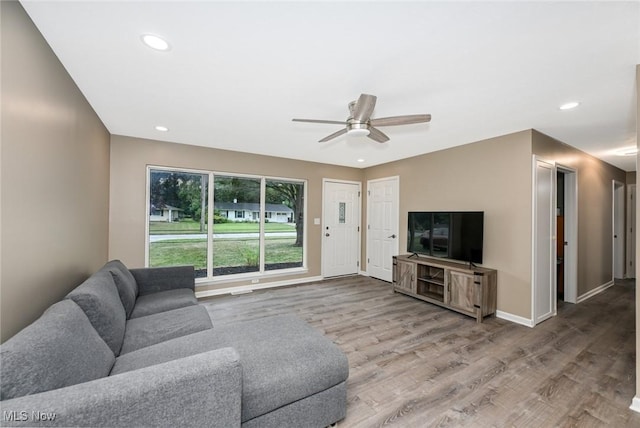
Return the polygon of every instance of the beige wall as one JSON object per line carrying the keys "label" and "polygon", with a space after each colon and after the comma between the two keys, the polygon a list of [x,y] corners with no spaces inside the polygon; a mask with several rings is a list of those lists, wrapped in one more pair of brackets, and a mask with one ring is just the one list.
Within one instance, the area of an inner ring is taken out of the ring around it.
{"label": "beige wall", "polygon": [[485,212],[485,220],[483,266],[498,269],[498,310],[529,319],[531,318],[531,162],[531,131],[521,132],[398,161],[370,168],[365,171],[364,181],[393,176],[400,176],[400,252],[404,252],[407,236],[407,212],[414,210],[476,210]]}
{"label": "beige wall", "polygon": [[[308,274],[262,279],[261,283],[288,279],[321,276],[321,226],[313,224],[313,218],[322,218],[322,178],[329,178],[361,182],[363,172],[358,169],[258,155],[120,136],[113,135],[111,139],[110,233],[109,258],[119,258],[129,267],[144,267],[146,214],[146,169],[148,165],[209,170],[217,172],[239,173],[308,180],[306,224],[307,232],[307,256]],[[228,284],[217,284],[213,286],[201,286],[199,291],[231,286]],[[247,282],[235,282],[231,285],[243,285]]]}
{"label": "beige wall", "polygon": [[18,2],[0,2],[1,18],[1,109],[1,207],[1,340],[4,341],[38,317],[48,306],[61,298],[106,261],[108,252],[109,134],[105,128]]}
{"label": "beige wall", "polygon": [[616,180],[622,183],[626,182],[626,173],[617,168],[583,152],[534,130],[532,145],[534,153],[542,158],[577,170],[578,183],[578,298],[592,290],[613,280],[612,231],[612,181]]}
{"label": "beige wall", "polygon": [[626,172],[626,183],[627,185],[636,184],[636,172],[634,171],[632,172]]}

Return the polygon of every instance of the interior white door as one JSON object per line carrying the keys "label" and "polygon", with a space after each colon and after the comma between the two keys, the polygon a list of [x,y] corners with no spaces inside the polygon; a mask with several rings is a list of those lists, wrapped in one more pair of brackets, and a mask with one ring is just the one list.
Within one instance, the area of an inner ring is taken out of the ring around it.
{"label": "interior white door", "polygon": [[577,301],[577,279],[578,275],[577,262],[578,236],[577,227],[578,223],[577,212],[577,200],[578,188],[577,171],[571,168],[556,164],[556,169],[564,174],[564,279],[564,301],[575,304]]}
{"label": "interior white door", "polygon": [[628,185],[627,208],[627,263],[627,278],[635,278],[636,239],[635,231],[636,229],[636,184]]}
{"label": "interior white door", "polygon": [[624,258],[624,190],[624,184],[615,180],[613,183],[613,274],[614,278],[624,278],[625,263]]}
{"label": "interior white door", "polygon": [[360,224],[360,183],[353,183],[339,182],[326,180],[324,184],[323,199],[323,247],[323,276],[328,277],[344,275],[357,274],[359,270]]}
{"label": "interior white door", "polygon": [[399,254],[399,228],[398,221],[399,199],[399,177],[394,177],[368,181],[367,188],[367,272],[372,277],[391,282],[392,276],[393,256]]}
{"label": "interior white door", "polygon": [[534,260],[532,284],[533,294],[533,307],[534,325],[553,316],[555,312],[555,274],[556,270],[555,257],[555,184],[556,170],[555,165],[536,159],[533,185],[534,205],[533,209],[534,213],[533,250]]}

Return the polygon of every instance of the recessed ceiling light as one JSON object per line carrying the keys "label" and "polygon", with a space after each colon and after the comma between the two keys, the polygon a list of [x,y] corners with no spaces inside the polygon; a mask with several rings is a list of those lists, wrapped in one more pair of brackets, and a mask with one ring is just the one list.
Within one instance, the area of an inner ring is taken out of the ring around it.
{"label": "recessed ceiling light", "polygon": [[155,126],[155,128],[156,130],[162,132],[166,132],[170,130],[167,127],[163,126]]}
{"label": "recessed ceiling light", "polygon": [[166,51],[170,48],[169,44],[165,40],[158,36],[149,34],[142,35],[142,41],[148,46],[154,49],[162,51]]}
{"label": "recessed ceiling light", "polygon": [[357,162],[361,163],[365,162],[365,160],[361,158],[356,160],[358,161]]}
{"label": "recessed ceiling light", "polygon": [[577,102],[573,101],[575,102],[568,102],[563,104],[559,107],[561,111],[562,110],[570,110],[575,108],[579,106],[580,104],[581,103]]}

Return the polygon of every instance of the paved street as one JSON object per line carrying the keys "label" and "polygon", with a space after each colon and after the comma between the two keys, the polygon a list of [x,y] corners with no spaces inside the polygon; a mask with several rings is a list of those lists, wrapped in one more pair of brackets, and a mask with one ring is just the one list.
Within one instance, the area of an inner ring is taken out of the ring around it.
{"label": "paved street", "polygon": [[[162,235],[150,235],[150,243],[171,240],[206,240],[207,234],[164,234]],[[257,238],[259,233],[232,233],[230,234],[213,234],[213,239],[236,239]],[[296,237],[296,232],[267,232],[264,237]]]}

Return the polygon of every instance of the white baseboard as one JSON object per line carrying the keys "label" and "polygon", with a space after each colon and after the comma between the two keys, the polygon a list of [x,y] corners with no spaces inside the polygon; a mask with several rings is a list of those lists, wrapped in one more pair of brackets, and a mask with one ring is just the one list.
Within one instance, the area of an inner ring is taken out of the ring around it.
{"label": "white baseboard", "polygon": [[615,284],[613,280],[604,284],[593,289],[582,295],[577,297],[576,303],[580,303],[602,292]]}
{"label": "white baseboard", "polygon": [[639,396],[635,396],[633,399],[631,404],[629,408],[634,411],[640,413],[640,398]]}
{"label": "white baseboard", "polygon": [[[534,327],[535,325],[533,320],[529,319],[505,312],[501,311],[496,311],[496,317],[529,327]],[[602,292],[610,287],[614,285],[614,281],[612,280],[580,296],[576,299],[576,303],[580,303]],[[640,410],[640,399],[639,399],[638,407]]]}
{"label": "white baseboard", "polygon": [[534,325],[533,320],[529,319],[509,313],[497,310],[496,313],[496,317],[502,319],[531,328],[535,326]]}
{"label": "white baseboard", "polygon": [[367,271],[365,271],[359,270],[358,275],[363,276],[364,276],[368,277],[369,275]]}
{"label": "white baseboard", "polygon": [[195,291],[196,298],[202,298],[215,296],[234,293],[238,294],[250,292],[255,290],[280,287],[319,281],[324,279],[322,276],[316,276],[312,277],[300,278],[294,279],[254,284],[249,284],[241,286],[229,287],[211,290],[201,291]]}

